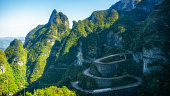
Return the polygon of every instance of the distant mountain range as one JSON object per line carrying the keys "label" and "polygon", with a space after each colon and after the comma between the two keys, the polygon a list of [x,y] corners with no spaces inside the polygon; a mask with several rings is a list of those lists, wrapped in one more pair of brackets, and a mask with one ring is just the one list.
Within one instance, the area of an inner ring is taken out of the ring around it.
{"label": "distant mountain range", "polygon": [[22,41],[23,44],[25,40],[25,37],[0,37],[0,49],[4,51],[9,45],[11,41],[15,40],[13,39],[18,39]]}

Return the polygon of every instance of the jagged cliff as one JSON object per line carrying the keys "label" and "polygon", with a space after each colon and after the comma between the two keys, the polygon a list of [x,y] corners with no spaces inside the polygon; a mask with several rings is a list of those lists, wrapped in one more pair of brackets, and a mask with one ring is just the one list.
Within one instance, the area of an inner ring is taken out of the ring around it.
{"label": "jagged cliff", "polygon": [[47,63],[47,59],[49,56],[52,48],[56,41],[60,46],[60,44],[65,37],[68,36],[69,32],[70,28],[69,30],[68,23],[69,25],[68,18],[61,12],[57,13],[56,9],[55,11],[54,9],[51,15],[48,23],[44,25],[40,25],[36,27],[36,28],[29,32],[27,36],[26,37],[25,43],[24,45],[28,51],[27,70],[27,75],[29,79],[29,83],[30,82],[36,81],[39,77],[40,78],[44,71],[45,67]]}

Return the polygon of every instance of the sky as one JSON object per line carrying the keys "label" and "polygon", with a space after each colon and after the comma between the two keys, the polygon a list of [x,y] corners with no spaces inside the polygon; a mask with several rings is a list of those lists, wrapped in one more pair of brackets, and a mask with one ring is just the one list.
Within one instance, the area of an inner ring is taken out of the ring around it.
{"label": "sky", "polygon": [[90,16],[93,11],[109,9],[108,8],[119,0],[0,0],[0,37],[25,37],[28,33],[30,31],[40,24],[40,25],[45,24],[47,23],[54,8],[55,10],[56,8],[57,12],[62,12],[68,17],[70,25],[71,28],[72,24],[72,21],[75,20],[75,21],[82,20]]}

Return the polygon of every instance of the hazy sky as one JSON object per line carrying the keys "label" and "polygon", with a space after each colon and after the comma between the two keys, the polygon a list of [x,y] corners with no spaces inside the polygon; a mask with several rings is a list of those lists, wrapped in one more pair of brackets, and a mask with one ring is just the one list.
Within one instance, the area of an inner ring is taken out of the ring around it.
{"label": "hazy sky", "polygon": [[68,17],[70,24],[71,27],[72,25],[72,21],[75,20],[75,21],[82,20],[90,16],[93,11],[99,10],[103,10],[107,9],[116,2],[119,0],[0,0],[0,37],[25,37],[27,33],[38,25],[41,24],[46,24],[51,14],[53,9],[56,9],[59,13],[60,11],[63,12]]}

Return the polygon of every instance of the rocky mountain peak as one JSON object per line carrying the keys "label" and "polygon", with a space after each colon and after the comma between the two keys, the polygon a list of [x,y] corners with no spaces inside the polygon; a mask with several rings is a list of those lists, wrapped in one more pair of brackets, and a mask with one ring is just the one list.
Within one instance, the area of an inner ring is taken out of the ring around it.
{"label": "rocky mountain peak", "polygon": [[49,23],[53,23],[51,22],[56,23],[58,24],[59,22],[58,23],[59,16],[56,10],[54,9],[52,12],[51,17],[50,15]]}
{"label": "rocky mountain peak", "polygon": [[110,7],[110,9],[113,9],[126,11],[130,11],[136,8],[146,11],[150,12],[151,11],[153,10],[155,5],[159,4],[161,0],[120,0],[120,1]]}
{"label": "rocky mountain peak", "polygon": [[69,26],[69,24],[67,16],[65,15],[61,12],[57,13],[56,9],[55,8],[52,12],[51,17],[50,15],[49,23],[54,23],[58,25],[59,24],[64,24],[68,26]]}

